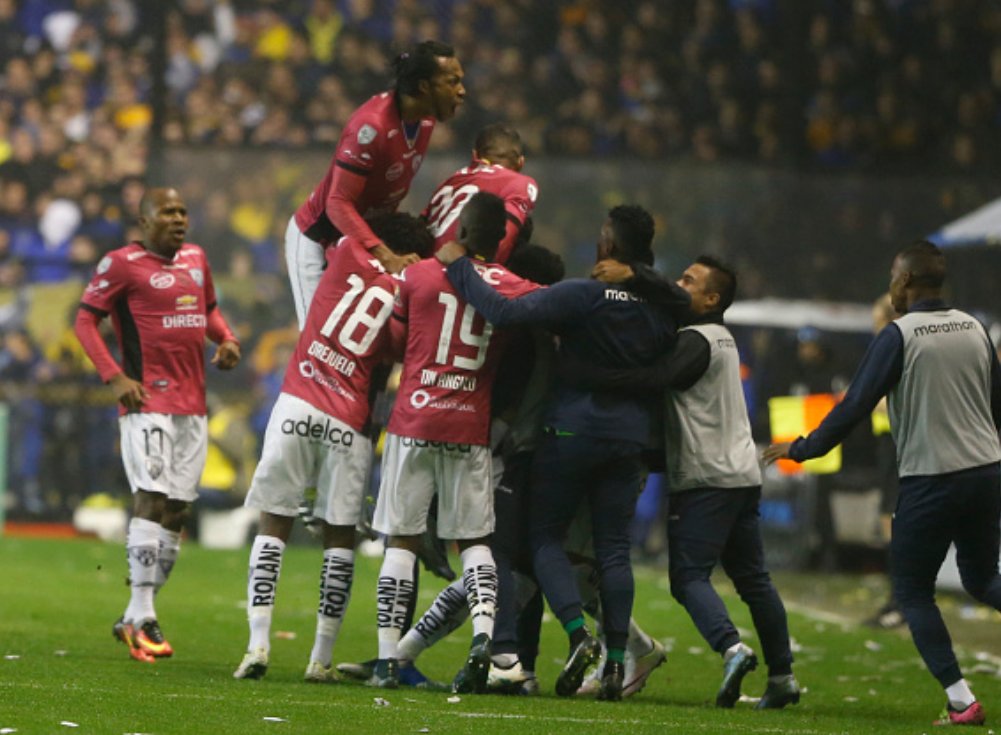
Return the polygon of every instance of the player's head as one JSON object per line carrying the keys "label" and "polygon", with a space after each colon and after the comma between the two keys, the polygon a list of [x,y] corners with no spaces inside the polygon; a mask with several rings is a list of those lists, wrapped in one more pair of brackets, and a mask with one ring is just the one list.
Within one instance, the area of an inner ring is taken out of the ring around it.
{"label": "player's head", "polygon": [[375,235],[391,250],[398,255],[403,255],[415,253],[422,258],[430,256],[434,243],[434,239],[423,220],[409,214],[400,212],[377,215],[366,220]]}
{"label": "player's head", "polygon": [[486,192],[479,192],[470,198],[461,211],[459,219],[460,224],[457,239],[463,245],[475,256],[484,260],[492,261],[506,230],[507,214],[503,199]]}
{"label": "player's head", "polygon": [[516,247],[510,256],[506,264],[507,269],[520,277],[542,285],[550,285],[563,279],[565,272],[565,267],[562,257],[558,254],[540,245],[530,243],[526,243]]}
{"label": "player's head", "polygon": [[145,191],[140,201],[138,222],[143,234],[143,243],[146,248],[164,257],[173,257],[184,243],[189,222],[187,209],[177,190],[172,188],[150,188]]}
{"label": "player's head", "polygon": [[733,302],[737,286],[737,277],[732,267],[712,255],[700,255],[683,273],[677,284],[691,295],[691,311],[697,315],[713,313],[723,313]]}
{"label": "player's head", "polygon": [[944,256],[938,247],[927,241],[919,240],[899,252],[893,261],[889,290],[893,307],[900,314],[906,313],[908,306],[920,298],[933,298],[939,296],[946,276],[946,265]]}
{"label": "player's head", "polygon": [[427,40],[400,54],[393,61],[395,76],[395,90],[398,97],[411,97],[420,103],[422,115],[431,115],[441,122],[454,117],[465,96],[463,81],[464,73],[452,47],[439,41]]}
{"label": "player's head", "polygon": [[518,131],[513,127],[505,123],[494,123],[481,129],[475,141],[473,154],[474,158],[485,163],[499,165],[510,170],[521,171],[525,162],[522,142]]}
{"label": "player's head", "polygon": [[642,207],[634,205],[620,205],[611,209],[601,231],[597,251],[598,260],[610,258],[626,263],[637,262],[647,264],[653,264],[652,240],[654,233],[654,224],[652,216]]}

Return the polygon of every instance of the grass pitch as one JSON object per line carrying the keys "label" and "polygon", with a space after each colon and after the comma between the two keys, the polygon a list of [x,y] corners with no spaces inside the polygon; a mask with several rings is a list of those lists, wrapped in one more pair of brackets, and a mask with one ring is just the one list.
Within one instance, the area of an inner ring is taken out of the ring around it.
{"label": "grass pitch", "polygon": [[[230,677],[246,646],[245,595],[247,551],[208,551],[191,544],[184,547],[174,575],[156,602],[161,623],[176,652],[174,658],[149,665],[129,660],[125,647],[112,639],[110,628],[126,603],[124,549],[95,541],[52,541],[0,538],[0,733],[226,733],[282,735],[294,733],[603,733],[759,733],[925,734],[944,701],[939,687],[923,668],[907,635],[856,628],[839,622],[829,594],[819,599],[800,578],[796,595],[804,605],[827,606],[826,615],[790,612],[790,628],[797,645],[796,673],[806,691],[800,704],[782,711],[757,712],[745,701],[729,712],[712,707],[721,669],[719,658],[708,649],[681,608],[669,597],[660,570],[637,570],[636,616],[644,627],[671,648],[667,663],[657,670],[642,693],[620,704],[557,699],[551,690],[567,645],[557,622],[546,619],[539,670],[545,696],[530,698],[468,695],[449,703],[449,695],[406,689],[385,693],[354,684],[310,685],[301,680],[312,642],[320,550],[291,546],[285,557],[274,624],[270,670],[262,681],[237,681]],[[353,597],[334,655],[335,661],[366,659],[375,653],[374,583],[379,561],[360,558]],[[963,653],[961,664],[988,712],[988,727],[1001,720],[1001,683],[996,666]],[[423,656],[420,668],[437,679],[449,680],[463,660],[469,637],[468,626]],[[987,652],[1001,655],[998,619],[968,623],[988,627]],[[756,696],[765,688],[764,666],[746,678],[743,693]],[[726,598],[739,627],[751,630],[746,609],[732,595]],[[441,586],[429,575],[422,576],[421,601],[425,606]],[[858,580],[843,582],[848,591]]]}

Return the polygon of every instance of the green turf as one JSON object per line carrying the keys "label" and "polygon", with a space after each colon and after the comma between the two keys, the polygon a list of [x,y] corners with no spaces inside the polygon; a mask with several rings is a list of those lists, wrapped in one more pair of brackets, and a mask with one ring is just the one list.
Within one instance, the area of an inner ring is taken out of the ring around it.
{"label": "green turf", "polygon": [[[856,628],[793,613],[789,621],[798,646],[796,672],[806,691],[800,705],[780,712],[757,712],[743,702],[730,712],[712,708],[721,665],[667,592],[658,572],[638,570],[636,615],[645,627],[674,650],[641,694],[621,704],[561,700],[550,694],[566,644],[558,624],[547,619],[539,668],[546,695],[537,699],[468,695],[451,704],[446,694],[412,691],[380,692],[352,684],[308,685],[301,681],[312,640],[319,551],[294,547],[286,554],[273,630],[285,633],[273,640],[270,670],[263,681],[237,681],[230,678],[247,642],[244,610],[246,551],[209,551],[187,544],[172,579],[156,603],[163,627],[176,650],[175,658],[150,665],[130,661],[124,647],[113,640],[109,629],[126,602],[124,551],[120,546],[91,541],[0,540],[0,732],[36,733],[288,733],[625,733],[925,733],[943,703],[940,689],[923,669],[907,636]],[[348,616],[334,655],[336,661],[368,659],[376,651],[373,617],[376,560],[362,559]],[[467,628],[421,658],[422,669],[439,679],[451,679],[469,642]],[[1001,715],[1001,680],[992,674],[968,674],[988,713]],[[766,681],[763,669],[745,679],[745,694],[759,695]],[[737,625],[751,628],[745,608],[728,597]],[[428,603],[439,586],[426,575],[421,600]],[[376,706],[377,696],[390,703]]]}

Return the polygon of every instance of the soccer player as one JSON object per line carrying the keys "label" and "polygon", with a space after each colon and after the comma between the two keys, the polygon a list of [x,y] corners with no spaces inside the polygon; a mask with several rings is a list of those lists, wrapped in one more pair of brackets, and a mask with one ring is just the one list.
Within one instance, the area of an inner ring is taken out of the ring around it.
{"label": "soccer player", "polygon": [[[175,188],[148,189],[141,199],[139,223],[144,239],[111,252],[101,260],[82,298],[74,325],[77,337],[104,382],[110,385],[119,403],[122,460],[133,495],[133,516],[129,524],[127,546],[131,596],[123,616],[113,625],[113,635],[128,646],[132,658],[148,663],[174,652],[161,631],[154,606],[154,594],[166,583],[178,555],[182,527],[194,500],[207,449],[204,346],[206,336],[218,345],[211,362],[224,371],[234,368],[240,359],[240,346],[217,306],[211,272],[203,249],[185,241],[188,225],[188,210]],[[122,364],[116,362],[102,339],[97,325],[110,313],[121,352]]]}
{"label": "soccer player", "polygon": [[893,592],[926,666],[946,691],[947,706],[937,724],[978,725],[986,718],[960,671],[948,633],[934,599],[936,577],[951,543],[955,544],[963,587],[975,598],[1001,611],[1001,577],[998,573],[999,521],[1001,514],[1001,446],[997,433],[1001,422],[1001,369],[992,341],[979,321],[942,301],[942,290],[946,275],[946,260],[937,246],[921,240],[899,251],[892,264],[889,289],[894,310],[903,315],[883,328],[868,349],[844,398],[808,436],[766,448],[763,457],[767,463],[783,457],[799,461],[821,456],[837,445],[857,422],[868,418],[882,396],[887,396],[891,428],[897,450],[899,494],[891,535],[891,576]]}
{"label": "soccer player", "polygon": [[[425,530],[428,507],[435,493],[438,497],[438,531],[440,538],[457,540],[461,553],[464,585],[473,623],[473,641],[466,664],[453,683],[457,691],[482,691],[487,679],[496,606],[497,572],[488,542],[494,523],[489,432],[491,390],[496,371],[499,340],[492,327],[456,295],[438,261],[430,259],[407,268],[400,283],[394,326],[405,332],[403,373],[387,429],[380,490],[372,527],[389,537],[377,587],[379,657],[371,683],[381,687],[395,687],[398,682],[398,646],[405,612],[413,595],[413,568],[420,537]],[[505,231],[505,202],[490,193],[475,194],[461,211],[459,237],[482,261],[481,274],[506,293],[521,294],[539,288],[490,262]]]}
{"label": "soccer player", "polygon": [[504,200],[507,216],[505,233],[493,261],[505,265],[518,241],[528,242],[531,228],[530,219],[538,194],[538,186],[534,179],[522,173],[525,161],[521,139],[516,129],[504,123],[494,123],[482,129],[476,137],[471,163],[457,171],[439,186],[431,198],[422,215],[435,239],[435,250],[456,239],[459,223],[458,218],[462,208],[472,196],[481,191],[492,193]]}
{"label": "soccer player", "polygon": [[[616,390],[649,396],[666,390],[665,428],[667,475],[670,493],[668,532],[671,593],[682,604],[709,645],[724,658],[724,676],[716,698],[717,707],[732,708],[739,698],[742,679],[758,665],[755,652],[743,643],[709,577],[719,562],[750,610],[769,671],[768,686],[756,708],[780,708],[799,701],[800,689],[791,671],[792,657],[785,609],[766,569],[758,515],[762,481],[740,378],[740,361],[734,338],[724,324],[724,313],[735,297],[737,282],[735,271],[713,256],[701,256],[685,270],[677,284],[691,295],[691,319],[678,333],[677,346],[656,367],[615,372],[595,371],[585,364],[574,365],[566,374],[607,386],[617,383]],[[671,293],[655,271],[608,262],[595,269],[603,280],[628,282],[636,293],[653,301]]]}
{"label": "soccer player", "polygon": [[391,273],[397,273],[418,258],[413,254],[402,256],[394,253],[375,235],[364,220],[377,214],[396,211],[423,162],[436,122],[452,119],[464,99],[463,70],[451,46],[434,41],[425,41],[394,59],[395,89],[376,94],[354,112],[345,125],[327,173],[290,220],[285,237],[285,255],[300,329],[304,325],[308,308],[325,264],[323,251],[346,235],[361,243]]}
{"label": "soccer player", "polygon": [[[608,654],[599,697],[614,701],[622,698],[625,650],[634,591],[628,529],[643,476],[642,453],[650,435],[650,408],[647,401],[585,391],[560,383],[547,422],[547,435],[536,455],[531,526],[534,570],[545,595],[570,638],[570,654],[556,684],[557,695],[570,696],[578,690],[587,669],[597,661],[602,647],[585,626],[580,595],[562,542],[582,499],[587,498],[591,507],[594,549],[601,571],[601,599]],[[495,326],[534,323],[548,325],[560,338],[560,354],[615,367],[648,365],[673,344],[675,332],[669,310],[648,306],[626,290],[591,280],[575,278],[512,300],[497,292],[478,272],[459,244],[441,249],[436,257],[448,265],[448,277],[459,293]],[[613,207],[600,232],[598,258],[611,257],[624,262],[652,262],[653,219],[648,212],[637,206]],[[687,307],[689,296],[679,291],[676,308]]]}
{"label": "soccer player", "polygon": [[[366,429],[370,415],[369,391],[373,369],[390,355],[387,322],[392,311],[396,289],[395,281],[358,239],[347,237],[326,253],[327,263],[266,430],[261,460],[255,472],[245,504],[261,510],[259,529],[250,553],[247,606],[250,634],[247,652],[234,674],[234,678],[259,679],[265,674],[269,659],[271,622],[284,550],[306,487],[318,488],[314,513],[321,522],[324,550],[315,641],[305,673],[306,682],[328,682],[337,678],[331,668],[332,651],[350,598],[354,562],[355,526],[361,516],[371,460],[371,445]],[[432,241],[421,220],[401,212],[372,218],[371,229],[396,254],[430,255]]]}

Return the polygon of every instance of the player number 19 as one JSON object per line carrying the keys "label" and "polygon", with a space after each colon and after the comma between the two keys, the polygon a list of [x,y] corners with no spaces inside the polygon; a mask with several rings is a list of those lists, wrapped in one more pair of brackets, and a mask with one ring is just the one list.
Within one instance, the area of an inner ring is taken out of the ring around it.
{"label": "player number 19", "polygon": [[[462,315],[459,332],[459,339],[465,345],[477,348],[477,355],[473,359],[455,354],[450,363],[458,368],[469,370],[477,370],[484,364],[493,328],[491,324],[485,322],[482,334],[473,333],[473,322],[477,313],[471,305],[465,304]],[[449,351],[452,344],[452,337],[459,305],[459,301],[455,295],[442,291],[439,295],[439,302],[445,307],[436,356],[436,363],[444,365],[449,364]]]}

